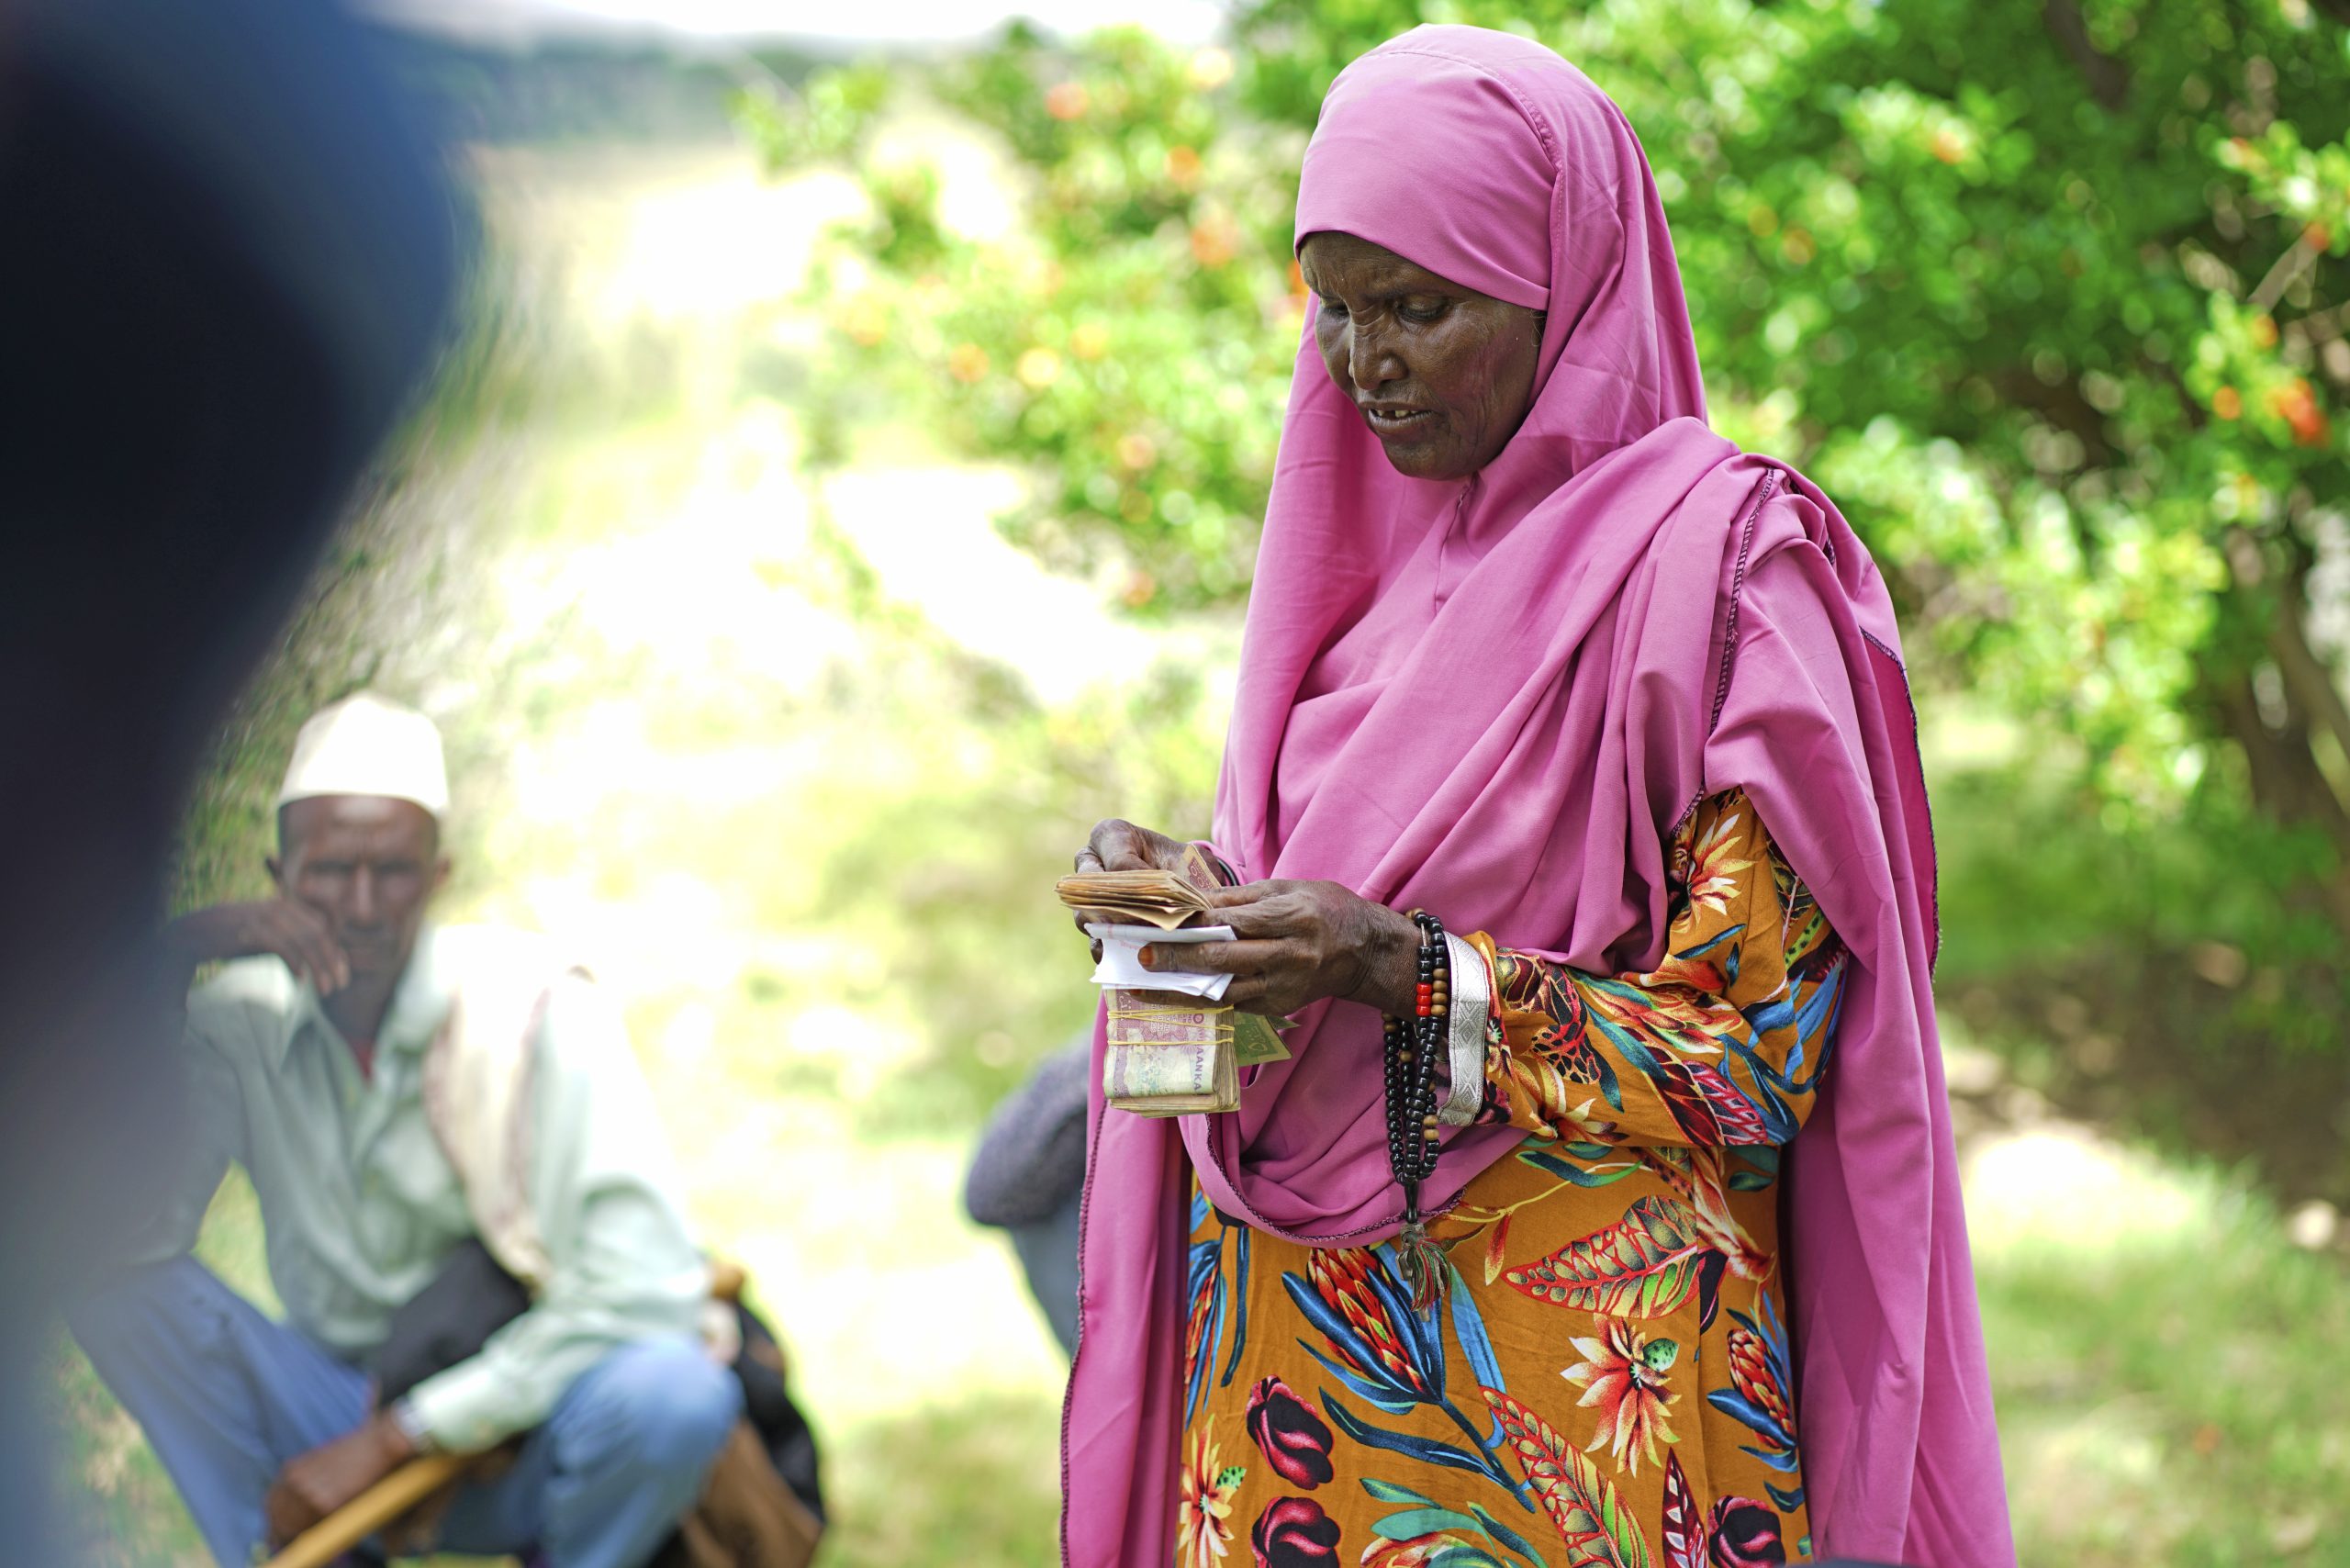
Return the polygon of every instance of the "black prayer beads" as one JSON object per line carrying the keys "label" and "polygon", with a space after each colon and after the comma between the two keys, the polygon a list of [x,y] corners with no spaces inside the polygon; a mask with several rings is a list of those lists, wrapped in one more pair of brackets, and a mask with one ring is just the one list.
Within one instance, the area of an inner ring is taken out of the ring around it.
{"label": "black prayer beads", "polygon": [[1449,1051],[1450,975],[1449,947],[1440,920],[1422,910],[1411,913],[1421,933],[1413,1016],[1383,1016],[1386,1125],[1391,1169],[1404,1195],[1404,1225],[1397,1239],[1402,1271],[1416,1309],[1425,1311],[1435,1305],[1447,1267],[1440,1250],[1428,1241],[1418,1204],[1420,1184],[1433,1174],[1439,1155],[1438,1123],[1435,1109],[1436,1066]]}

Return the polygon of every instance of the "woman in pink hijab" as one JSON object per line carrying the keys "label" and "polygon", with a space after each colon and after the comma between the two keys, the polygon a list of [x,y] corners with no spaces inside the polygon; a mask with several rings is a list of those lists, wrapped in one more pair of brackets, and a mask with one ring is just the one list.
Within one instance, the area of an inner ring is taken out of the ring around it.
{"label": "woman in pink hijab", "polygon": [[[1676,265],[1652,176],[1623,116],[1583,74],[1546,48],[1480,28],[1428,27],[1364,55],[1333,84],[1304,160],[1294,233],[1314,317],[1296,369],[1249,614],[1213,840],[1234,884],[1212,895],[1234,941],[1156,949],[1153,966],[1234,973],[1228,1002],[1289,1023],[1286,1059],[1250,1070],[1236,1113],[1161,1121],[1104,1109],[1095,1071],[1078,1352],[1066,1405],[1064,1560],[1074,1568],[1364,1565],[1737,1567],[1841,1554],[1932,1568],[2009,1568],[2013,1561],[1931,1005],[1934,855],[1896,627],[1879,572],[1830,500],[1796,472],[1711,434]],[[1179,866],[1183,845],[1114,820],[1098,827],[1080,869]]]}

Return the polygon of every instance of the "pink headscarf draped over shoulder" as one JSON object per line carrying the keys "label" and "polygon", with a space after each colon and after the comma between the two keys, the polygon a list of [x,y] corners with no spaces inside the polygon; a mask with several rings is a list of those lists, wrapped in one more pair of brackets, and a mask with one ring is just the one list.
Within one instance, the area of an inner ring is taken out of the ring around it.
{"label": "pink headscarf draped over shoulder", "polygon": [[[1787,1247],[1806,1484],[1818,1549],[1931,1568],[2010,1568],[2013,1559],[1932,1011],[1933,851],[1897,630],[1881,577],[1832,504],[1796,473],[1711,434],[1671,239],[1645,159],[1620,111],[1577,70],[1539,44],[1479,28],[1424,26],[1356,61],[1333,84],[1304,161],[1295,233],[1350,232],[1472,289],[1547,313],[1532,411],[1499,457],[1465,485],[1400,477],[1306,341],[1297,364],[1254,588],[1215,820],[1216,844],[1246,876],[1333,879],[1382,903],[1433,909],[1451,926],[1600,972],[1656,968],[1668,927],[1664,841],[1705,794],[1740,786],[1853,955],[1832,1069],[1789,1159]],[[1097,1071],[1081,1257],[1081,1338],[1065,1408],[1064,1561],[1074,1568],[1163,1568],[1173,1550],[1189,1172],[1223,1213],[1305,1244],[1368,1244],[1394,1232],[1402,1202],[1386,1163],[1377,1016],[1359,1005],[1322,1003],[1287,1036],[1292,1058],[1255,1071],[1236,1114],[1169,1122],[1103,1113]],[[1423,1203],[1445,1206],[1521,1136],[1490,1126],[1452,1132]]]}

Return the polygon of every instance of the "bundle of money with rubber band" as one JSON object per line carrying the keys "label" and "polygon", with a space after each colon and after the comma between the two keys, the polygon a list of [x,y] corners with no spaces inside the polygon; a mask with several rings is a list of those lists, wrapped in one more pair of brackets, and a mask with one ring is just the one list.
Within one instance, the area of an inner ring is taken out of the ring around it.
{"label": "bundle of money with rubber band", "polygon": [[[1109,1104],[1142,1115],[1172,1115],[1228,1111],[1238,1107],[1238,1067],[1288,1056],[1269,1021],[1220,1004],[1229,976],[1149,971],[1140,965],[1139,951],[1146,945],[1231,939],[1231,929],[1204,924],[1211,910],[1202,892],[1219,885],[1206,856],[1195,846],[1187,855],[1184,874],[1149,870],[1075,874],[1059,879],[1055,891],[1065,904],[1091,917],[1086,929],[1102,943],[1103,956],[1093,978],[1106,992],[1107,1022],[1102,1088]],[[1161,1000],[1151,993],[1181,993],[1184,1001]]]}

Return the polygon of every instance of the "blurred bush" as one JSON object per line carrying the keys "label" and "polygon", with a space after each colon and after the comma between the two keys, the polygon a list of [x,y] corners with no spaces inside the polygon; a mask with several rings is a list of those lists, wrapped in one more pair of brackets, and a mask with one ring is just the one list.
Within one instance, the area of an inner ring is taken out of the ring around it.
{"label": "blurred bush", "polygon": [[[2336,675],[2350,633],[2350,5],[2344,0],[2065,0],[1990,8],[1953,0],[1601,0],[1555,22],[1512,0],[1255,0],[1234,12],[1230,46],[1188,51],[1124,30],[1061,47],[1017,26],[986,51],[914,72],[856,65],[810,79],[804,98],[749,97],[740,113],[777,167],[845,161],[869,194],[869,215],[836,232],[814,286],[833,324],[833,417],[891,406],[967,454],[1024,464],[1040,483],[1003,528],[1046,560],[1094,575],[1147,615],[1243,599],[1305,300],[1289,245],[1297,162],[1323,91],[1346,61],[1419,21],[1468,21],[1537,36],[1584,67],[1642,133],[1670,213],[1720,429],[1801,465],[1839,498],[1894,578],[1921,681],[2007,729],[1997,789],[1948,842],[1957,902],[1998,909],[2015,840],[2063,846],[2043,867],[2121,868],[2119,885],[2042,878],[2015,884],[2033,946],[2020,953],[1993,923],[1953,947],[1958,979],[2134,965],[2172,974],[2224,1028],[2288,1047],[2339,1036],[2350,916],[2350,721]],[[997,150],[1018,205],[1010,226],[958,224],[940,173],[891,118],[945,107]]]}

